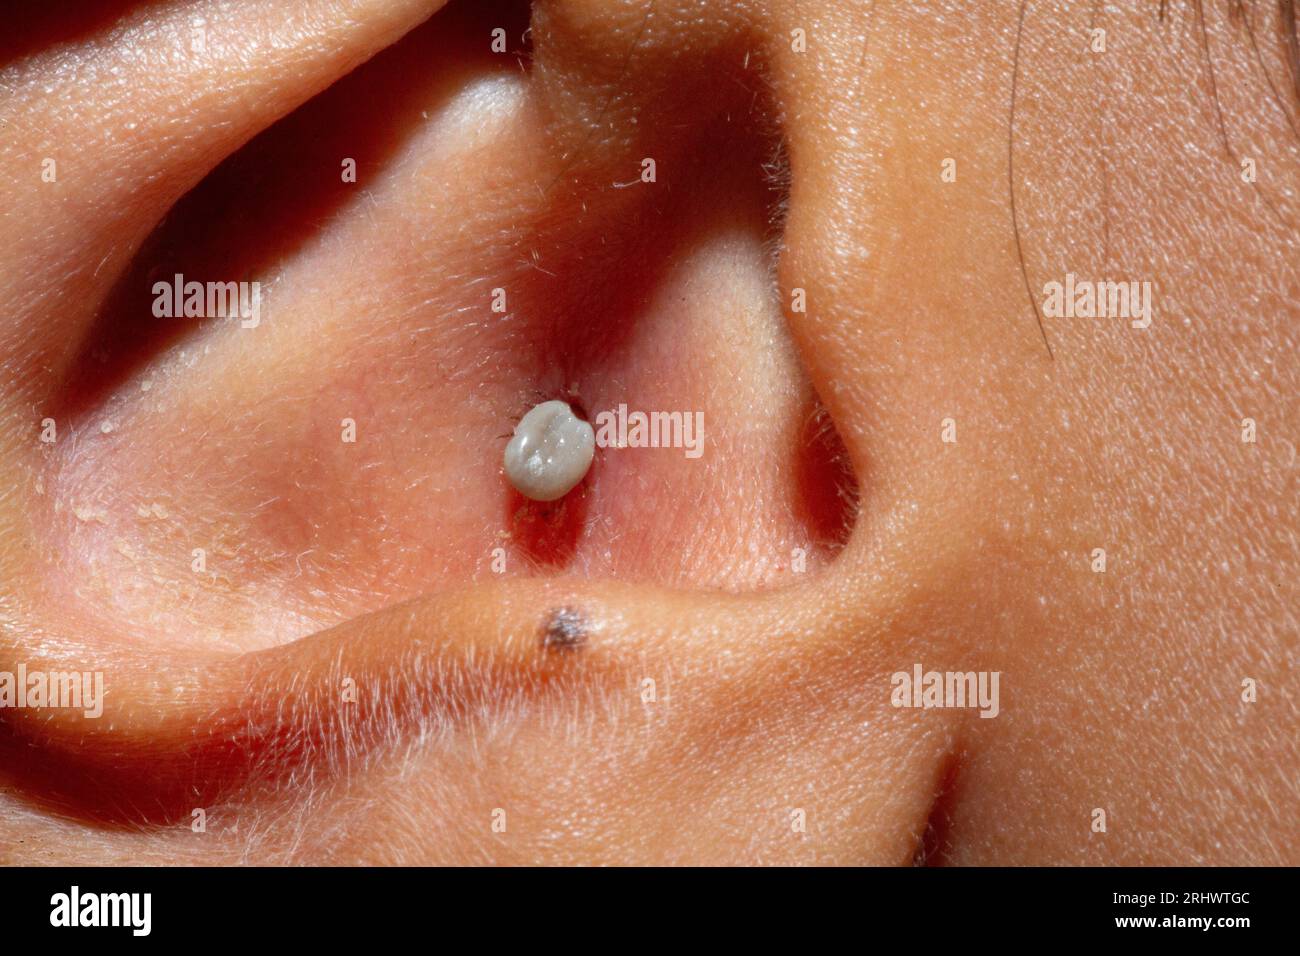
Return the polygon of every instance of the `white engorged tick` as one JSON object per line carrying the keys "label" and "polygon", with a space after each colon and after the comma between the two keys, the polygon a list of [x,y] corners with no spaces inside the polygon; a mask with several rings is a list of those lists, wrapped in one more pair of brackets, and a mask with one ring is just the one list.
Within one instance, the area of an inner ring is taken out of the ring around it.
{"label": "white engorged tick", "polygon": [[513,486],[524,496],[537,501],[553,501],[562,497],[583,480],[594,458],[595,438],[592,426],[576,416],[564,401],[552,400],[537,405],[523,416],[505,450],[504,461],[505,472]]}

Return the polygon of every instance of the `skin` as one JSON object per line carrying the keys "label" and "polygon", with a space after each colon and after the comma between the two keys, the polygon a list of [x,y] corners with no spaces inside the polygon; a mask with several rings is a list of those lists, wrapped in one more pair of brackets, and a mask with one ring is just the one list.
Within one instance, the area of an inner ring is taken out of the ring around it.
{"label": "skin", "polygon": [[[1089,54],[1088,5],[929,3],[539,0],[532,9],[531,56],[490,53],[494,25],[521,51],[521,15],[413,0],[104,4],[93,16],[20,28],[0,74],[0,490],[0,670],[102,670],[108,695],[98,721],[69,710],[0,710],[0,861],[8,863],[621,863],[1292,864],[1297,857],[1296,510],[1299,139],[1270,4],[1254,9],[1260,59],[1221,4],[1097,12],[1108,53]],[[553,396],[585,406],[705,411],[705,455],[662,449],[600,450],[588,480],[554,511],[523,506],[501,475],[501,451],[521,413]],[[151,285],[174,274],[262,282],[262,321],[153,318]],[[1079,277],[1153,283],[1153,322],[1038,316],[1044,282]],[[891,677],[923,668],[1001,673],[1001,712],[891,707]],[[190,29],[206,22],[206,53],[187,52]],[[1242,182],[1240,157],[1257,158],[1257,182]],[[42,158],[57,159],[57,182],[40,180]],[[340,181],[343,158],[356,158],[357,183]],[[40,442],[42,419],[56,419],[58,441]]]}

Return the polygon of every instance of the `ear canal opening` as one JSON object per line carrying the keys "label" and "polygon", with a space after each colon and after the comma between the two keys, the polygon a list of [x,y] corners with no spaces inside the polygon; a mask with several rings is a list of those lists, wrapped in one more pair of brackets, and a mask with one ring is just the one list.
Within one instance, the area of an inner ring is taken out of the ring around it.
{"label": "ear canal opening", "polygon": [[[522,315],[548,316],[545,346],[538,349],[538,396],[565,400],[578,418],[591,423],[626,400],[629,409],[689,407],[661,388],[679,372],[690,395],[690,376],[680,370],[692,363],[691,347],[700,347],[699,328],[671,330],[648,311],[652,302],[668,313],[687,297],[655,297],[685,257],[703,255],[715,237],[746,233],[757,240],[752,261],[758,276],[751,307],[764,309],[774,324],[764,332],[780,339],[782,304],[775,266],[783,246],[792,177],[789,154],[757,62],[748,78],[749,110],[723,111],[698,130],[694,141],[664,167],[674,170],[674,189],[616,193],[620,203],[607,212],[596,260],[575,255],[568,273],[547,262],[556,273],[580,275],[566,292],[556,280],[529,276],[540,287],[535,299],[523,299]],[[773,377],[772,452],[784,447],[780,474],[758,497],[787,523],[776,533],[770,521],[737,533],[737,540],[751,550],[760,535],[770,535],[771,556],[755,571],[715,585],[743,591],[777,585],[792,571],[816,570],[827,565],[851,538],[859,513],[861,484],[842,436],[791,342],[789,349],[773,348],[764,359],[789,364]],[[539,504],[507,491],[506,518],[511,540],[532,569],[550,571],[601,569],[601,549],[589,540],[587,521],[625,520],[634,510],[618,496],[642,492],[640,467],[606,457],[637,454],[600,448],[584,481],[558,501]],[[683,349],[675,364],[639,379],[629,356],[637,350],[651,356],[662,350]],[[657,224],[663,238],[652,243],[619,236],[607,225],[620,224],[632,238],[648,223]],[[720,469],[741,476],[753,463],[736,452]],[[656,514],[661,518],[692,497],[676,498],[667,490]],[[790,547],[806,551],[807,565],[791,564]],[[696,582],[695,572],[677,579],[657,566],[649,575]],[[734,429],[719,447],[744,445]],[[530,241],[528,247],[546,249],[545,237]],[[736,389],[753,387],[756,380],[737,380]],[[659,329],[649,338],[637,334],[646,328]],[[683,554],[694,555],[696,546],[682,546]],[[725,376],[717,388],[731,388]]]}

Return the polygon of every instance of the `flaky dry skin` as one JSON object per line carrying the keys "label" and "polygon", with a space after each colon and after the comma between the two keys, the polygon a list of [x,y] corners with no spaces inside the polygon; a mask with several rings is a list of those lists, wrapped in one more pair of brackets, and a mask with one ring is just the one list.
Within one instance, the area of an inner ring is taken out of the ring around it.
{"label": "flaky dry skin", "polygon": [[[99,4],[85,17],[12,23],[0,85],[0,468],[0,670],[102,670],[105,714],[0,708],[0,859],[7,863],[240,862],[1286,863],[1297,857],[1296,486],[1300,138],[1273,3],[1248,4],[1255,45],[1223,4],[1085,4],[538,0],[524,50],[525,11],[411,0]],[[547,399],[706,413],[706,450],[602,449],[580,496],[542,514],[513,499],[499,467],[505,441],[524,410]],[[174,275],[263,283],[261,321],[153,318],[151,286]],[[1152,283],[1152,320],[1041,316],[1044,284],[1067,276]],[[1000,673],[1000,713],[891,706],[891,674],[925,669]],[[837,428],[854,478],[815,445]],[[838,526],[856,491],[858,514],[846,544]],[[493,27],[507,27],[510,53],[491,52]]]}

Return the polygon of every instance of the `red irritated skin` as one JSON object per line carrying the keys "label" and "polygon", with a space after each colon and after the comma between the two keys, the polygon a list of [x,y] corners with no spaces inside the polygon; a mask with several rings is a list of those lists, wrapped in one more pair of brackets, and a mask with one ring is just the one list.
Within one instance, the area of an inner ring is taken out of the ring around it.
{"label": "red irritated skin", "polygon": [[[0,444],[0,677],[57,671],[102,673],[103,709],[0,706],[0,861],[408,863],[1296,863],[1296,582],[1295,452],[1300,140],[1272,5],[1173,4],[1168,14],[1048,4],[540,0],[533,4],[234,1],[100,4],[91,12],[37,14],[0,48]],[[695,448],[602,444],[583,483],[553,504],[524,500],[502,474],[504,444],[524,411],[556,397],[596,425],[619,408],[703,422]],[[175,277],[260,284],[255,316],[159,316],[156,287]],[[995,706],[928,706],[897,688],[914,670],[998,676]],[[1133,315],[1050,307],[1051,282],[1136,282]]]}

